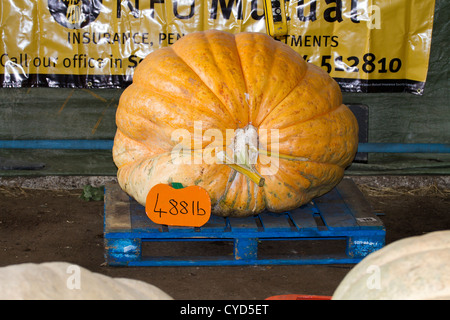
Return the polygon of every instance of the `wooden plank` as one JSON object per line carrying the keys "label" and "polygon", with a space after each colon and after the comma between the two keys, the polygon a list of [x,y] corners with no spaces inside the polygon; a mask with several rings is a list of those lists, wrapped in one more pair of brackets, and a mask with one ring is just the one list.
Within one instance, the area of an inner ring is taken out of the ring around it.
{"label": "wooden plank", "polygon": [[37,88],[15,89],[0,90],[0,139],[113,139],[117,128],[115,124],[115,114],[122,90],[104,90]]}
{"label": "wooden plank", "polygon": [[40,163],[46,166],[32,170],[0,170],[0,176],[57,176],[61,175],[84,176],[115,176],[117,173],[117,168],[112,159],[112,152],[109,150],[49,150],[29,149],[0,149],[0,157],[7,160],[16,162],[17,161],[38,164]]}
{"label": "wooden plank", "polygon": [[146,232],[162,232],[163,227],[159,224],[154,223],[147,215],[145,211],[145,207],[140,204],[135,200],[130,198],[130,207],[131,225],[133,230],[144,230],[144,228]]}
{"label": "wooden plank", "polygon": [[191,233],[198,232],[199,230],[198,228],[183,226],[167,226],[167,231],[175,234],[174,236],[176,237],[176,233]]}
{"label": "wooden plank", "polygon": [[335,188],[323,196],[322,196],[314,200],[315,205],[319,210],[322,218],[325,224],[329,229],[346,228],[352,228],[359,227],[354,216],[345,204],[342,198]]}
{"label": "wooden plank", "polygon": [[277,213],[265,211],[259,215],[263,226],[265,231],[273,232],[277,232],[290,231],[292,227],[289,221],[289,217],[287,213]]}
{"label": "wooden plank", "polygon": [[226,232],[227,230],[227,223],[226,218],[213,215],[211,215],[211,216],[207,223],[201,227],[200,228],[200,232]]}
{"label": "wooden plank", "polygon": [[352,179],[346,179],[341,180],[343,181],[336,187],[344,202],[351,211],[355,218],[358,225],[364,227],[379,227],[383,226],[383,222],[374,214],[371,206],[357,186]]}
{"label": "wooden plank", "polygon": [[259,229],[256,219],[260,219],[259,218],[252,216],[248,217],[242,218],[232,218],[228,219],[231,231],[240,231],[253,232],[257,232]]}
{"label": "wooden plank", "polygon": [[[352,111],[356,118],[358,123],[358,143],[368,143],[369,127],[369,106],[362,104],[347,104],[350,110]],[[368,153],[357,152],[354,159],[354,162],[362,162],[367,163],[368,159]]]}
{"label": "wooden plank", "polygon": [[116,183],[109,183],[105,185],[105,195],[104,199],[105,205],[105,232],[112,232],[116,230],[129,230],[131,227],[129,197],[126,193],[121,190],[120,186]]}
{"label": "wooden plank", "polygon": [[288,214],[295,225],[299,230],[316,229],[318,227],[313,215],[314,215],[315,209],[311,204],[308,204],[301,207],[291,211]]}

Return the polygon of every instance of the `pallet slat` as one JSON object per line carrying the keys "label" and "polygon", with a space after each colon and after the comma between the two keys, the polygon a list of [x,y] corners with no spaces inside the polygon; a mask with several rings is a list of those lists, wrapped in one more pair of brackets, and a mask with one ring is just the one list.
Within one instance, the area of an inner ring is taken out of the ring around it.
{"label": "pallet slat", "polygon": [[309,204],[294,210],[288,212],[288,214],[292,220],[299,231],[306,230],[317,230],[318,226],[315,219],[314,220],[314,215],[316,211],[313,205]]}
{"label": "pallet slat", "polygon": [[155,232],[162,231],[163,227],[162,226],[151,221],[146,215],[145,208],[135,201],[133,199],[129,198],[130,213],[131,217],[132,230],[144,230],[148,232]]}
{"label": "pallet slat", "polygon": [[356,185],[352,180],[348,179],[344,179],[336,188],[342,198],[344,202],[347,206],[354,214],[357,224],[361,227],[373,227],[377,228],[382,222],[377,216],[373,214],[373,211],[370,205]]}
{"label": "pallet slat", "polygon": [[354,216],[345,203],[340,195],[336,189],[332,189],[329,193],[314,200],[315,205],[319,210],[321,216],[326,226],[331,229],[346,228],[357,228],[358,226]]}
{"label": "pallet slat", "polygon": [[107,232],[117,230],[126,230],[131,228],[130,213],[130,205],[129,198],[120,188],[118,184],[111,184],[106,187],[105,190],[104,200],[105,204],[105,231]]}
{"label": "pallet slat", "polygon": [[209,220],[204,226],[200,227],[200,231],[217,232],[225,232],[230,231],[230,227],[228,222],[227,224],[227,220],[226,218],[212,215]]}
{"label": "pallet slat", "polygon": [[286,213],[281,213],[265,212],[259,215],[264,229],[265,230],[273,232],[287,232],[291,231],[292,227],[290,221],[289,215]]}
{"label": "pallet slat", "polygon": [[259,218],[254,216],[249,216],[251,217],[239,218],[226,218],[228,219],[231,230],[232,231],[246,230],[244,231],[246,232],[258,232],[259,228],[258,222]]}

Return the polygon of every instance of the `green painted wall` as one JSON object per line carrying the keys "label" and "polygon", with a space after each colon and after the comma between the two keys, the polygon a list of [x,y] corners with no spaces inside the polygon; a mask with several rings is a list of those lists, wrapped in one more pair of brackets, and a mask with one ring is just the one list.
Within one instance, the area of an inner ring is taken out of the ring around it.
{"label": "green painted wall", "polygon": [[[20,89],[0,89],[0,139],[113,139],[115,131],[115,112],[122,90],[107,89],[99,90],[40,88],[24,88]],[[436,9],[429,72],[424,95],[420,96],[409,94],[344,94],[344,102],[349,103],[362,103],[369,106],[369,142],[428,143],[450,143],[450,111],[448,78],[449,60],[447,53],[450,23],[448,17],[450,3],[446,0],[436,0]],[[0,176],[17,175],[115,175],[116,170],[109,151],[76,151],[8,150],[0,150],[0,160],[37,163],[46,163],[44,170],[0,170]],[[370,154],[368,164],[355,163],[348,170],[348,174],[450,174],[450,154]]]}
{"label": "green painted wall", "polygon": [[[408,94],[344,94],[344,100],[348,103],[360,102],[369,105],[369,142],[375,142],[386,143],[390,142],[401,143],[450,143],[450,117],[449,82],[448,78],[449,66],[448,50],[449,46],[450,26],[449,14],[450,10],[450,2],[446,0],[436,0],[436,5],[429,70],[424,94],[420,96]],[[450,174],[450,154],[369,154],[369,164],[364,165],[354,164],[350,169],[354,174],[381,173],[412,173],[435,174]]]}

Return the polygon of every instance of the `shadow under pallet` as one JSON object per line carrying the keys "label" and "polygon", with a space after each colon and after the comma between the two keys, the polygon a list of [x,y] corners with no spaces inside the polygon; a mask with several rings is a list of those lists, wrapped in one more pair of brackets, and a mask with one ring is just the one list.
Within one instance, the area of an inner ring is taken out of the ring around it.
{"label": "shadow under pallet", "polygon": [[105,185],[104,234],[106,264],[112,266],[219,266],[242,265],[290,265],[313,264],[355,264],[371,253],[383,247],[385,243],[385,228],[380,219],[376,216],[360,191],[351,179],[344,179],[338,186],[328,193],[295,210],[282,213],[264,212],[256,216],[244,218],[227,218],[212,216],[208,222],[200,228],[186,227],[177,227],[155,224],[147,217],[144,207],[124,193],[116,183]]}

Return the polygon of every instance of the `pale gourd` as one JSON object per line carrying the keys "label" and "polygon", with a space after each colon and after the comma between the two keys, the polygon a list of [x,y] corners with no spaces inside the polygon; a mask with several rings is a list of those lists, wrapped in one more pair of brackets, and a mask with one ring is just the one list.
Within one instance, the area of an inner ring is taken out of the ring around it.
{"label": "pale gourd", "polygon": [[150,284],[137,280],[121,278],[113,278],[100,274],[92,272],[77,265],[61,262],[51,262],[39,264],[29,263],[13,265],[0,268],[0,300],[171,300],[172,298],[160,289]]}
{"label": "pale gourd", "polygon": [[364,259],[351,270],[339,285],[333,296],[333,300],[446,300],[450,299],[450,231],[437,231],[425,235],[406,238],[392,243],[382,249],[371,254]]}

